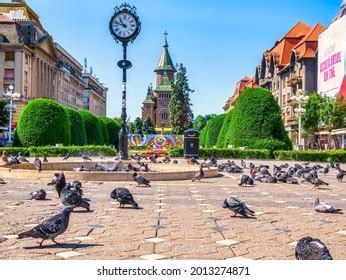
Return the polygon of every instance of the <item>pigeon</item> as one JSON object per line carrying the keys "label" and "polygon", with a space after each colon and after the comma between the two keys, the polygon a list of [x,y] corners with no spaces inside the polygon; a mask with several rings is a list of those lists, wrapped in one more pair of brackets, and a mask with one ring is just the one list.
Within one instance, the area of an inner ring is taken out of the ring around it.
{"label": "pigeon", "polygon": [[241,165],[243,169],[246,169],[246,164],[244,160],[241,160]]}
{"label": "pigeon", "polygon": [[48,163],[48,160],[46,156],[43,157],[43,162],[46,163]]}
{"label": "pigeon", "polygon": [[91,171],[90,169],[86,168],[82,165],[81,167],[73,168],[73,170],[78,172]]}
{"label": "pigeon", "polygon": [[119,163],[113,164],[112,162],[111,164],[109,163],[104,164],[100,163],[96,163],[95,167],[96,171],[100,171],[111,172],[119,171]]}
{"label": "pigeon", "polygon": [[178,160],[173,160],[173,164],[178,164]]}
{"label": "pigeon", "polygon": [[55,238],[59,235],[63,234],[68,228],[70,215],[72,211],[73,207],[64,207],[60,213],[48,219],[43,221],[43,222],[32,229],[28,231],[18,234],[19,239],[28,238],[28,237],[37,238],[41,238],[40,247],[42,248],[43,241],[46,240],[51,239],[55,244],[61,244],[55,241]]}
{"label": "pigeon", "polygon": [[63,161],[64,161],[68,160],[70,156],[68,152],[63,159]]}
{"label": "pigeon", "polygon": [[327,204],[321,203],[320,202],[319,198],[316,198],[314,204],[314,209],[316,212],[329,213],[341,213],[342,209],[340,208],[336,208]]}
{"label": "pigeon", "polygon": [[250,169],[254,169],[255,167],[255,165],[251,162],[250,161],[249,167]]}
{"label": "pigeon", "polygon": [[343,180],[343,176],[344,178],[345,173],[339,171],[339,172],[336,176],[336,177],[338,181],[338,182],[342,182]]}
{"label": "pigeon", "polygon": [[203,180],[204,176],[204,172],[202,167],[200,167],[200,168],[195,175],[196,176],[192,179],[192,183],[193,182],[197,180],[200,182],[202,178]]}
{"label": "pigeon", "polygon": [[4,164],[8,164],[9,160],[8,159],[8,155],[7,151],[3,151],[2,156],[2,161]]}
{"label": "pigeon", "polygon": [[314,185],[314,188],[320,189],[320,185],[324,185],[329,186],[329,183],[327,183],[323,181],[318,178],[312,178],[314,179],[310,180],[310,183]]}
{"label": "pigeon", "polygon": [[245,203],[238,199],[233,197],[228,197],[230,198],[225,199],[222,205],[223,208],[227,208],[233,212],[234,212],[234,215],[231,217],[236,217],[238,214],[244,217],[248,218],[252,218],[255,216],[254,211],[248,208],[245,204]]}
{"label": "pigeon", "polygon": [[280,168],[288,168],[289,166],[289,164],[287,163],[283,164],[282,165],[281,163]]}
{"label": "pigeon", "polygon": [[77,181],[73,181],[71,184],[71,189],[76,192],[81,196],[83,196],[82,183],[80,181],[76,180]]}
{"label": "pigeon", "polygon": [[308,237],[304,237],[298,241],[297,246],[296,244],[295,255],[297,260],[333,260],[332,256],[331,256],[329,251],[326,246],[321,240],[307,236]]}
{"label": "pigeon", "polygon": [[84,208],[89,212],[90,212],[90,203],[83,199],[78,190],[72,189],[73,187],[70,183],[66,184],[66,185],[61,192],[61,201],[63,204],[63,205],[75,208],[79,207]]}
{"label": "pigeon", "polygon": [[82,158],[84,161],[92,161],[92,159],[86,155],[84,154],[83,153]]}
{"label": "pigeon", "polygon": [[169,163],[171,160],[169,155],[166,155],[164,159],[163,160],[164,163]]}
{"label": "pigeon", "polygon": [[197,159],[193,158],[187,158],[187,163],[190,164],[194,165],[195,164],[199,165],[199,161],[198,163]]}
{"label": "pigeon", "polygon": [[5,185],[6,183],[3,178],[0,177],[0,185]]}
{"label": "pigeon", "polygon": [[119,208],[125,207],[123,206],[127,204],[134,206],[133,207],[137,209],[138,209],[138,203],[134,201],[133,197],[129,190],[125,188],[117,188],[113,190],[110,195],[111,198],[116,200],[120,203]]}
{"label": "pigeon", "polygon": [[39,189],[41,190],[35,191],[30,193],[30,199],[41,200],[45,200],[46,198],[46,193],[44,189]]}
{"label": "pigeon", "polygon": [[35,158],[34,163],[35,169],[39,172],[43,171],[42,170],[42,163],[40,159],[39,158]]}
{"label": "pigeon", "polygon": [[142,161],[140,164],[140,168],[139,168],[141,172],[148,172],[149,171],[148,164],[144,164]]}
{"label": "pigeon", "polygon": [[137,172],[141,170],[140,169],[135,167],[130,163],[129,162],[127,167],[128,171],[133,171]]}
{"label": "pigeon", "polygon": [[252,186],[254,185],[254,181],[250,176],[246,175],[242,175],[240,181],[239,186],[244,186],[246,187],[247,185]]}
{"label": "pigeon", "polygon": [[58,197],[60,198],[61,192],[64,187],[65,187],[66,183],[66,181],[65,176],[63,172],[59,173],[55,173],[54,176],[53,180],[49,183],[46,185],[55,185],[55,189],[57,192],[58,193]]}
{"label": "pigeon", "polygon": [[137,183],[139,185],[137,186],[144,185],[150,187],[151,187],[150,182],[150,181],[145,178],[144,177],[139,175],[135,172],[134,174],[133,172],[133,181]]}
{"label": "pigeon", "polygon": [[28,163],[30,162],[25,158],[25,157],[20,154],[22,153],[18,153],[18,161],[21,163],[25,162]]}

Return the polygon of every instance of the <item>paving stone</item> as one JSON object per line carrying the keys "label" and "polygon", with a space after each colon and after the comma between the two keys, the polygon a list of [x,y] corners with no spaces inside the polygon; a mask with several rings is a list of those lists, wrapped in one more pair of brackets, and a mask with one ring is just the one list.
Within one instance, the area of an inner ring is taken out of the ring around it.
{"label": "paving stone", "polygon": [[338,231],[337,234],[344,235],[346,235],[346,230],[340,230],[342,231]]}
{"label": "paving stone", "polygon": [[94,238],[87,236],[81,236],[79,237],[74,237],[74,239],[81,241],[93,240]]}
{"label": "paving stone", "polygon": [[216,241],[217,244],[228,246],[234,245],[239,243],[239,241],[228,239],[226,240],[224,240]]}
{"label": "paving stone", "polygon": [[202,212],[207,213],[213,213],[217,211],[218,210],[214,210],[209,209],[205,210],[202,210]]}
{"label": "paving stone", "polygon": [[164,209],[155,209],[154,212],[164,212],[166,210]]}
{"label": "paving stone", "polygon": [[18,237],[18,235],[6,235],[2,236],[5,237],[7,239],[17,239]]}
{"label": "paving stone", "polygon": [[147,242],[156,243],[160,243],[165,241],[165,239],[159,238],[149,238],[151,239],[146,239]]}

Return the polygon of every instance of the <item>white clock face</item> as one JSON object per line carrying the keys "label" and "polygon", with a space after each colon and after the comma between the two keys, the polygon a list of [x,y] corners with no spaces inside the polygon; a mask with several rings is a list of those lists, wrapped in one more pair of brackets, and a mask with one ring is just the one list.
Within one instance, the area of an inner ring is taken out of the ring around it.
{"label": "white clock face", "polygon": [[112,22],[112,28],[114,32],[118,37],[123,38],[127,38],[132,36],[135,32],[137,28],[137,22],[134,17],[130,14],[126,13],[121,13],[114,17],[114,18]]}

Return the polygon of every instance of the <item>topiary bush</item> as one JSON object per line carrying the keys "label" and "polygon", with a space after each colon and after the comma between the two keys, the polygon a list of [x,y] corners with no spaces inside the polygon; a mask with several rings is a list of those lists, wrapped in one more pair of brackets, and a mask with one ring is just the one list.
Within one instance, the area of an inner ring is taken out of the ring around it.
{"label": "topiary bush", "polygon": [[268,139],[273,140],[278,140],[286,143],[287,149],[292,149],[292,144],[286,133],[281,117],[281,111],[271,92],[266,89],[257,87],[258,88],[248,88],[238,98],[232,113],[232,119],[226,137],[226,143],[230,143],[237,147],[245,146],[250,147],[260,140]]}
{"label": "topiary bush", "polygon": [[217,140],[224,121],[226,116],[226,114],[222,114],[215,117],[208,122],[209,124],[207,129],[205,141],[203,146],[204,146],[207,148],[211,148],[215,146],[216,146]]}
{"label": "topiary bush", "polygon": [[83,119],[79,113],[79,112],[73,109],[69,108],[64,108],[66,112],[70,122],[71,143],[73,145],[79,146],[83,146],[87,144],[87,137],[84,123]]}
{"label": "topiary bush", "polygon": [[104,120],[102,116],[97,116],[98,119],[101,127],[103,138],[104,143],[103,144],[107,145],[111,144],[109,142],[109,137],[108,132],[105,121]]}
{"label": "topiary bush", "polygon": [[51,157],[64,157],[68,152],[70,156],[78,157],[84,154],[91,156],[116,156],[116,150],[108,146],[71,146],[67,147],[29,147],[29,157],[40,157],[44,156]]}
{"label": "topiary bush", "polygon": [[254,149],[267,149],[272,151],[281,150],[291,150],[292,147],[291,146],[287,144],[287,142],[282,141],[274,139],[260,139],[262,140],[257,140],[254,144],[250,144],[249,147],[249,148]]}
{"label": "topiary bush", "polygon": [[18,123],[17,134],[19,142],[23,147],[53,145],[57,144],[70,145],[71,141],[70,128],[68,117],[63,107],[57,102],[47,99],[34,99],[25,106],[20,116]]}
{"label": "topiary bush", "polygon": [[100,123],[96,116],[90,112],[86,110],[78,110],[78,112],[81,116],[83,120],[85,127],[87,139],[87,143],[90,145],[103,145],[104,143],[103,137],[102,130]]}
{"label": "topiary bush", "polygon": [[232,110],[227,113],[225,118],[218,136],[217,142],[216,144],[217,148],[227,148],[227,147],[229,143],[227,143],[226,138],[227,133],[232,119]]}
{"label": "topiary bush", "polygon": [[117,120],[113,120],[113,119],[107,117],[101,116],[100,118],[102,119],[106,126],[108,133],[108,143],[117,147],[118,145],[119,137],[120,125]]}

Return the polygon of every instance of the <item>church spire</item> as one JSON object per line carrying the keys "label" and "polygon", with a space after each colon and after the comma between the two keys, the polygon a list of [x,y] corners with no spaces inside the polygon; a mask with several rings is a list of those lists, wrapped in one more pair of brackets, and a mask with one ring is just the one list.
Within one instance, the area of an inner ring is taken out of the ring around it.
{"label": "church spire", "polygon": [[158,64],[155,70],[155,72],[162,71],[172,72],[176,72],[174,65],[169,52],[168,49],[169,47],[167,39],[167,35],[168,35],[167,31],[164,33],[165,39],[164,49],[162,53]]}

